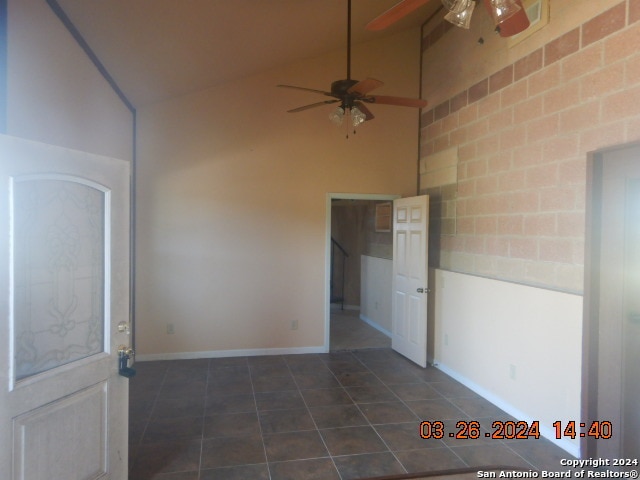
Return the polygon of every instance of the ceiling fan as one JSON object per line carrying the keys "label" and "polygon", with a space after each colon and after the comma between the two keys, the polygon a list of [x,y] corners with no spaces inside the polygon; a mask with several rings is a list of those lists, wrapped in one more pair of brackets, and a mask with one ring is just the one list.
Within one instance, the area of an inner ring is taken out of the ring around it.
{"label": "ceiling fan", "polygon": [[[494,19],[496,30],[502,37],[509,37],[520,33],[529,27],[530,22],[525,9],[521,0],[478,0],[483,2],[488,12]],[[365,29],[376,31],[385,29],[420,7],[434,0],[402,0],[367,24]],[[471,15],[475,6],[476,0],[442,0],[442,4],[450,11],[445,18],[460,27],[468,28]]]}
{"label": "ceiling fan", "polygon": [[366,121],[375,117],[365,104],[382,104],[420,108],[426,107],[427,101],[420,99],[393,96],[369,95],[371,91],[383,85],[382,81],[370,78],[359,81],[351,78],[351,0],[348,0],[347,25],[347,66],[346,79],[337,80],[331,83],[330,91],[280,84],[277,87],[301,90],[324,95],[332,98],[288,110],[289,113],[294,113],[328,104],[340,103],[338,107],[329,115],[330,120],[336,124],[341,126],[345,114],[349,114],[353,128]]}

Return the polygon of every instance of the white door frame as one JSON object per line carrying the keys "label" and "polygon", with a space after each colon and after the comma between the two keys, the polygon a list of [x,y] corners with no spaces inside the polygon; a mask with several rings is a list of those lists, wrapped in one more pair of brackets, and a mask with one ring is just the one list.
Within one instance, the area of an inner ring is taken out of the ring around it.
{"label": "white door frame", "polygon": [[325,230],[326,234],[325,243],[325,300],[324,304],[325,330],[323,351],[327,354],[330,350],[330,288],[331,266],[331,208],[333,199],[385,201],[392,201],[402,196],[395,194],[369,194],[347,193],[327,193],[326,198],[326,225]]}

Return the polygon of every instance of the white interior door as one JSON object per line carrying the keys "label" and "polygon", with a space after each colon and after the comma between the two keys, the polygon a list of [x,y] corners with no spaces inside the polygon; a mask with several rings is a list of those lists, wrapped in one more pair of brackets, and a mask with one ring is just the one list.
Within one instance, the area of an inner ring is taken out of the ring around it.
{"label": "white interior door", "polygon": [[426,367],[427,347],[428,237],[429,197],[425,195],[414,197],[398,199],[394,201],[393,250],[392,344],[392,348],[422,367]]}
{"label": "white interior door", "polygon": [[45,480],[126,479],[128,452],[127,436],[128,384],[126,378],[118,375],[118,345],[128,343],[128,335],[117,331],[117,323],[129,321],[129,166],[126,162],[0,135],[0,318],[0,471],[6,479]]}

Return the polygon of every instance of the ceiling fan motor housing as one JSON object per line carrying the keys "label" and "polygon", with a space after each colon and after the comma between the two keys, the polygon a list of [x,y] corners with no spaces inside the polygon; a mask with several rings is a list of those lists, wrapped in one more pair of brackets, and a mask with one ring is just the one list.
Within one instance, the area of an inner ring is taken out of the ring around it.
{"label": "ceiling fan motor housing", "polygon": [[342,99],[342,108],[344,109],[353,107],[355,97],[352,92],[351,95],[348,91],[352,86],[358,83],[358,80],[348,79],[332,81],[331,88],[331,95],[338,98]]}

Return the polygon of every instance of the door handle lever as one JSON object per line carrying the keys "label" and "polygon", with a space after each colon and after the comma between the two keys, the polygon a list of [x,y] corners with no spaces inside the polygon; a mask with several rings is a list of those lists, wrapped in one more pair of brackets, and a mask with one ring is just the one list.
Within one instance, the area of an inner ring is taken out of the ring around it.
{"label": "door handle lever", "polygon": [[133,349],[127,346],[121,345],[118,350],[118,370],[120,375],[129,378],[135,376],[136,370],[128,366],[129,359],[135,355],[135,353]]}

